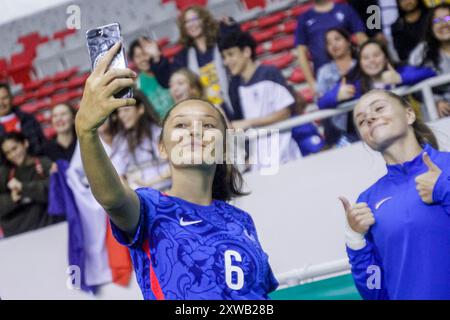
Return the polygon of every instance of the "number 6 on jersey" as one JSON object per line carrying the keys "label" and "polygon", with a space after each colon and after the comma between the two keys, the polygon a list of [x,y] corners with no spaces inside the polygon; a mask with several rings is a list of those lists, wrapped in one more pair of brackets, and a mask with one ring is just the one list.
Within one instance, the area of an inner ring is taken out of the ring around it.
{"label": "number 6 on jersey", "polygon": [[[239,290],[243,287],[244,283],[244,275],[243,271],[240,267],[232,265],[231,257],[234,257],[235,261],[239,262],[243,261],[241,255],[236,251],[232,250],[228,250],[226,251],[225,252],[225,265],[226,283],[229,288],[235,290]],[[237,283],[233,283],[232,279],[234,278],[232,276],[233,272],[235,272],[237,276]]]}

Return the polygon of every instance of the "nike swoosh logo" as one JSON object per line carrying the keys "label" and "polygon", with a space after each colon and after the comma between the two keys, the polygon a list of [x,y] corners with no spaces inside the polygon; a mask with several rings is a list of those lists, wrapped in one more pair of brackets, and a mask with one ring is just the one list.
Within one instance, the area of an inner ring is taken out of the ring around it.
{"label": "nike swoosh logo", "polygon": [[376,203],[375,208],[376,210],[380,209],[378,208],[387,201],[391,199],[392,199],[392,197],[388,197],[384,199],[383,199],[377,203]]}
{"label": "nike swoosh logo", "polygon": [[180,225],[183,226],[187,226],[197,224],[202,222],[204,220],[192,221],[184,221],[183,216],[180,220]]}

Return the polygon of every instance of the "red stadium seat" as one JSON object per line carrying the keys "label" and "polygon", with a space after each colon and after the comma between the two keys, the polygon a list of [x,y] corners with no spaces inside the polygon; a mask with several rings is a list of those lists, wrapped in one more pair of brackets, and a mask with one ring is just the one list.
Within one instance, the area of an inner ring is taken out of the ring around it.
{"label": "red stadium seat", "polygon": [[257,27],[259,28],[263,28],[274,25],[281,22],[286,16],[287,15],[283,12],[279,12],[268,16],[262,17],[257,20]]}
{"label": "red stadium seat", "polygon": [[1,58],[0,61],[0,80],[6,79],[7,77],[7,60],[3,58]]}
{"label": "red stadium seat", "polygon": [[288,53],[283,53],[283,54],[273,58],[264,60],[261,64],[269,65],[273,65],[280,69],[283,69],[289,65],[293,62],[295,58],[293,54],[290,52],[286,52]]}
{"label": "red stadium seat", "polygon": [[45,86],[38,89],[36,93],[36,98],[39,99],[51,96],[55,91],[55,87],[52,85],[48,86]]}
{"label": "red stadium seat", "polygon": [[61,41],[62,46],[66,45],[65,44],[65,38],[74,34],[76,34],[77,30],[75,29],[66,29],[68,28],[57,31],[53,34],[52,39]]}
{"label": "red stadium seat", "polygon": [[89,73],[86,73],[79,76],[77,76],[69,80],[69,82],[67,82],[66,87],[70,89],[79,87],[83,87],[85,82],[89,76]]}
{"label": "red stadium seat", "polygon": [[158,46],[160,47],[158,48],[163,48],[169,44],[170,42],[169,38],[165,37],[160,39],[157,42]]}
{"label": "red stadium seat", "polygon": [[257,26],[256,21],[257,20],[251,20],[253,21],[248,21],[241,24],[241,30],[245,32],[251,29],[256,27]]}
{"label": "red stadium seat", "polygon": [[63,103],[66,103],[72,100],[79,98],[83,95],[83,90],[81,89],[76,89],[78,90],[73,90],[66,92],[58,94],[52,96],[51,100],[51,104],[52,106]]}
{"label": "red stadium seat", "polygon": [[162,51],[162,53],[166,58],[170,59],[174,57],[177,54],[183,49],[183,46],[179,44],[177,44],[172,46],[164,48]]}
{"label": "red stadium seat", "polygon": [[48,127],[43,128],[43,132],[46,138],[50,140],[51,139],[55,137],[56,136],[56,132],[54,128],[52,126],[48,126]]}
{"label": "red stadium seat", "polygon": [[50,106],[50,102],[48,99],[44,99],[36,102],[33,102],[25,104],[20,107],[21,111],[28,113],[35,113],[40,110],[48,108]]}
{"label": "red stadium seat", "polygon": [[266,0],[242,0],[242,2],[247,10],[249,10],[258,7],[265,8],[266,4]]}
{"label": "red stadium seat", "polygon": [[52,80],[55,84],[56,83],[60,81],[65,80],[72,77],[73,76],[78,73],[79,69],[78,67],[74,67],[67,70],[56,73],[52,78]]}
{"label": "red stadium seat", "polygon": [[26,92],[24,96],[25,96],[25,100],[27,101],[35,98],[36,94],[35,92]]}
{"label": "red stadium seat", "polygon": [[292,35],[288,36],[286,36],[275,40],[271,43],[270,52],[274,53],[279,52],[284,50],[288,50],[294,48],[295,44],[295,37]]}
{"label": "red stadium seat", "polygon": [[51,105],[54,106],[58,104],[66,103],[72,99],[70,94],[69,92],[65,92],[63,93],[57,94],[52,96],[51,101]]}
{"label": "red stadium seat", "polygon": [[206,0],[176,0],[176,5],[178,9],[179,10],[181,11],[187,8],[188,7],[193,5],[206,6],[208,1]]}
{"label": "red stadium seat", "polygon": [[40,123],[43,124],[47,124],[51,122],[51,112],[43,111],[45,112],[40,112],[35,115],[36,120]]}
{"label": "red stadium seat", "polygon": [[42,85],[44,84],[43,79],[39,79],[35,80],[32,80],[23,86],[23,90],[26,92],[32,91],[38,88]]}
{"label": "red stadium seat", "polygon": [[16,84],[20,83],[25,84],[31,81],[31,77],[30,74],[32,70],[32,61],[34,57],[31,53],[27,52],[19,53],[11,56],[11,63],[7,70],[7,72]]}
{"label": "red stadium seat", "polygon": [[55,89],[55,93],[56,92],[63,89],[67,89],[68,87],[69,82],[67,81],[62,81],[60,82],[59,82],[53,85]]}
{"label": "red stadium seat", "polygon": [[257,43],[260,43],[268,40],[274,37],[274,36],[277,32],[277,29],[275,28],[270,28],[260,31],[256,31],[252,33],[251,34]]}
{"label": "red stadium seat", "polygon": [[15,95],[17,96],[14,96],[12,104],[14,106],[19,106],[23,104],[27,101],[27,97],[24,95],[19,95],[21,96]]}
{"label": "red stadium seat", "polygon": [[312,3],[307,3],[309,4],[302,4],[291,9],[287,11],[287,15],[296,17],[307,11],[314,6],[313,5]]}
{"label": "red stadium seat", "polygon": [[288,79],[290,81],[294,83],[301,83],[305,81],[305,77],[301,68],[297,67],[295,67]]}
{"label": "red stadium seat", "polygon": [[311,103],[314,101],[314,95],[312,91],[309,87],[305,87],[307,88],[302,89],[298,92],[300,96],[304,98],[306,102]]}
{"label": "red stadium seat", "polygon": [[295,32],[297,25],[297,21],[293,19],[294,20],[290,20],[280,25],[278,28],[280,32],[283,32],[288,34],[293,33]]}

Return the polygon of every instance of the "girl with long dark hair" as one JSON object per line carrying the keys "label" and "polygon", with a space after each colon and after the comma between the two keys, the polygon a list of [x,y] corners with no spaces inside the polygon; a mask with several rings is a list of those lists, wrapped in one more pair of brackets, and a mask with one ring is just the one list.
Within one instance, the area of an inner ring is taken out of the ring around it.
{"label": "girl with long dark hair", "polygon": [[[351,34],[344,29],[340,28],[331,28],[325,35],[326,49],[331,61],[320,68],[317,77],[317,95],[320,97],[330,90],[338,83],[341,78],[345,76],[355,68],[357,64],[357,51],[352,43]],[[322,121],[325,130],[324,134],[328,146],[339,145],[344,145],[342,137],[346,130],[347,116],[344,114]]]}
{"label": "girl with long dark hair", "polygon": [[[159,148],[162,156],[169,161],[172,177],[172,187],[165,193],[149,188],[142,188],[134,191],[122,182],[104,150],[96,130],[108,116],[117,108],[136,104],[135,99],[114,99],[113,94],[123,88],[131,86],[136,75],[130,69],[106,71],[108,66],[121,46],[116,44],[105,56],[87,80],[81,105],[76,120],[76,126],[81,148],[82,159],[93,194],[110,217],[114,234],[121,243],[129,247],[139,285],[145,299],[267,299],[269,293],[277,287],[267,256],[261,248],[253,221],[249,214],[227,203],[232,198],[243,195],[241,175],[231,163],[221,161],[220,145],[215,138],[226,137],[227,124],[223,114],[209,102],[193,99],[183,101],[173,107],[167,114],[163,122]],[[203,160],[208,149],[217,159],[211,162]],[[192,161],[199,158],[200,162]]]}
{"label": "girl with long dark hair", "polygon": [[[442,4],[431,9],[427,18],[424,41],[419,44],[411,54],[409,60],[409,64],[420,66],[426,66],[434,69],[439,74],[446,74],[450,73],[450,4]],[[450,85],[445,85],[434,90],[439,117],[445,117],[450,115]]]}

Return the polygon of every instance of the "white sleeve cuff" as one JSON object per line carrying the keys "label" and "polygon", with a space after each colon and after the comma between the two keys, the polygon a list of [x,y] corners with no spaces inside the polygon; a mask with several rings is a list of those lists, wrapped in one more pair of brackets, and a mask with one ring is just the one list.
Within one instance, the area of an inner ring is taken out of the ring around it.
{"label": "white sleeve cuff", "polygon": [[353,250],[359,250],[365,247],[366,245],[366,241],[364,235],[361,234],[354,231],[348,224],[347,219],[345,222],[345,229],[346,227],[345,234],[345,239],[347,247],[348,247]]}

